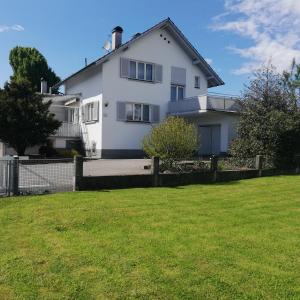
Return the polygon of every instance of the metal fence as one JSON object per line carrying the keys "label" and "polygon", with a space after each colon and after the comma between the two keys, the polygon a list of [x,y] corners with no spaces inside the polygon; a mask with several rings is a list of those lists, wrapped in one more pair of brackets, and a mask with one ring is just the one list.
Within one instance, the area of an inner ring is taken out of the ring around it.
{"label": "metal fence", "polygon": [[22,160],[10,158],[0,159],[0,196],[7,196],[21,194],[21,195],[32,194],[39,194],[66,191],[73,191],[74,169],[74,163],[73,159],[32,159]]}
{"label": "metal fence", "polygon": [[0,196],[6,196],[11,194],[12,190],[12,159],[10,158],[2,158],[4,159],[0,159]]}

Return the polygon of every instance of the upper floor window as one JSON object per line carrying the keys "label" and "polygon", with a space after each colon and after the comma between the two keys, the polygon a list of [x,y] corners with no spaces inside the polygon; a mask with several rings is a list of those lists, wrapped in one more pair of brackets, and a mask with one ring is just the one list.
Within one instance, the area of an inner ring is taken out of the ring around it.
{"label": "upper floor window", "polygon": [[124,78],[134,79],[142,81],[161,83],[163,78],[163,69],[162,65],[157,64],[149,62],[145,62],[139,61],[132,59],[121,57],[120,60],[120,76]]}
{"label": "upper floor window", "polygon": [[200,77],[199,76],[195,76],[195,80],[194,87],[200,89]]}
{"label": "upper floor window", "polygon": [[130,59],[129,68],[129,78],[134,79],[150,81],[153,81],[153,64],[149,63],[139,62],[131,60]]}
{"label": "upper floor window", "polygon": [[176,85],[172,84],[171,87],[171,101],[173,102],[177,101],[182,100],[184,99],[185,89],[185,87],[184,86]]}

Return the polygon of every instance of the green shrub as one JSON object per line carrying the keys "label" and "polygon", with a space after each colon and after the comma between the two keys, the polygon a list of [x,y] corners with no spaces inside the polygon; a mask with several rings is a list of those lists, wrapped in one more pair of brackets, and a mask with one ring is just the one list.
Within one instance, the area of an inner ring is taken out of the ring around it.
{"label": "green shrub", "polygon": [[168,117],[165,121],[160,124],[152,129],[151,133],[146,136],[143,140],[142,145],[145,152],[149,157],[158,156],[164,161],[171,164],[176,160],[189,158],[193,156],[197,148],[197,131],[195,125],[188,122],[184,119],[179,117],[175,117],[171,116],[173,117]]}
{"label": "green shrub", "polygon": [[73,158],[75,156],[79,155],[79,152],[77,150],[73,149],[69,150],[64,150],[61,152],[60,153],[62,157],[67,158]]}

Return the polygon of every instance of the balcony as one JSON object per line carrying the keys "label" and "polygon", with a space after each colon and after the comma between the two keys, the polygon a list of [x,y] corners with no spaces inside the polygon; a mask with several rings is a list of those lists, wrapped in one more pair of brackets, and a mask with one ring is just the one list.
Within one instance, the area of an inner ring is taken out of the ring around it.
{"label": "balcony", "polygon": [[80,124],[71,123],[67,122],[62,122],[61,126],[58,129],[54,135],[54,136],[59,137],[80,137],[81,135]]}
{"label": "balcony", "polygon": [[212,111],[228,112],[237,113],[239,108],[239,104],[236,97],[219,95],[202,95],[193,97],[189,98],[186,98],[182,100],[175,102],[169,102],[168,107],[169,114],[174,115],[182,115],[197,114],[205,112]]}

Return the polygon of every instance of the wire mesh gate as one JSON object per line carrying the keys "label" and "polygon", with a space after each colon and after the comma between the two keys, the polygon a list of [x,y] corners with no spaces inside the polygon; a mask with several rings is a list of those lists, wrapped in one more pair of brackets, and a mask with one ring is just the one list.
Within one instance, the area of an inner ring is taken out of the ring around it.
{"label": "wire mesh gate", "polygon": [[55,192],[68,191],[73,191],[74,164],[73,159],[31,159],[29,160],[19,160],[18,167],[18,184],[19,194],[35,194]]}
{"label": "wire mesh gate", "polygon": [[22,194],[20,195],[33,194],[39,194],[55,192],[72,191],[74,182],[74,163],[73,159],[30,159],[24,160],[13,158],[2,158],[0,161],[0,196],[8,196]]}

